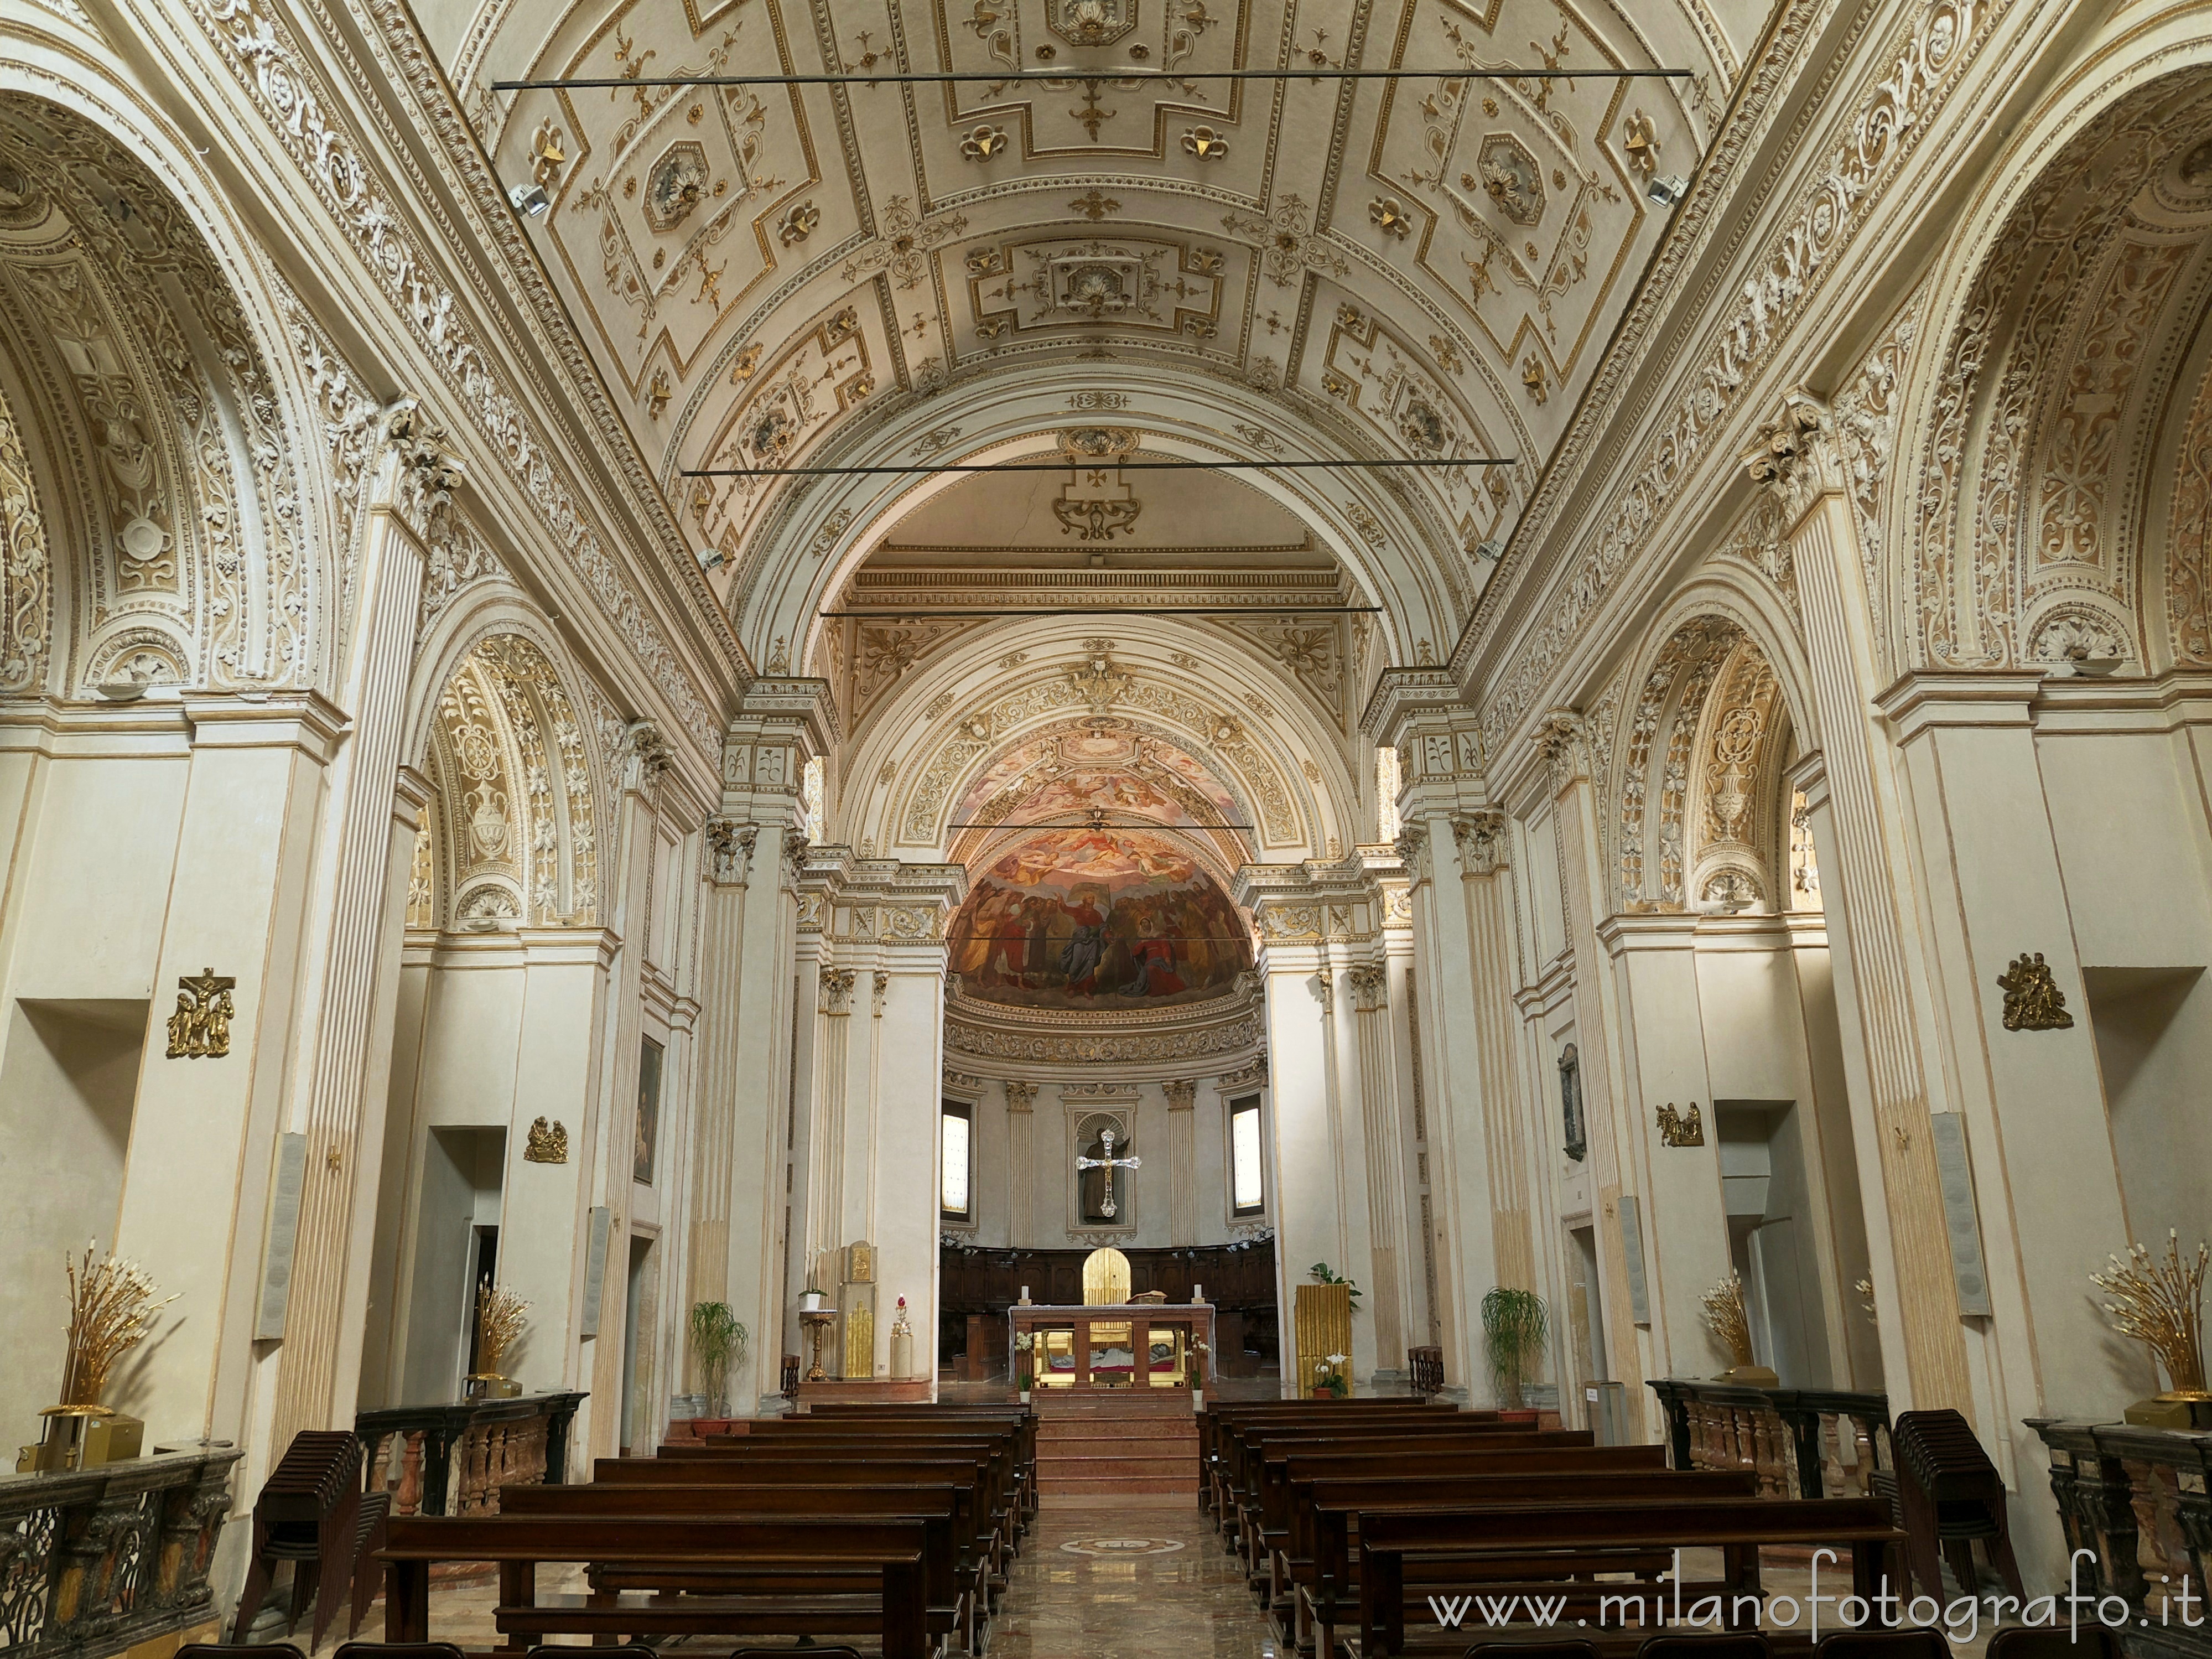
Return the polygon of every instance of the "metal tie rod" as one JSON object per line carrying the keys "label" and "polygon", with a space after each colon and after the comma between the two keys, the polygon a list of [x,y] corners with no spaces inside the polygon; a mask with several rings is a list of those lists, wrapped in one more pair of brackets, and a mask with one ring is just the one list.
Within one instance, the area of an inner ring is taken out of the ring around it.
{"label": "metal tie rod", "polygon": [[1004,84],[1158,80],[1173,84],[1194,81],[1381,80],[1419,79],[1460,80],[1476,78],[1549,80],[1694,78],[1695,71],[1685,69],[1632,69],[1606,67],[1582,70],[1459,66],[1444,69],[1345,69],[1329,68],[1170,70],[1154,67],[1071,68],[1055,70],[864,72],[644,76],[616,76],[507,79],[491,82],[497,93],[545,89],[611,89],[781,85],[847,85],[970,83]]}
{"label": "metal tie rod", "polygon": [[1433,468],[1516,465],[1518,458],[1480,456],[1452,458],[1410,458],[1397,459],[1352,459],[1209,460],[1190,459],[1129,461],[1108,458],[1041,462],[1012,462],[935,465],[924,461],[904,464],[747,468],[694,468],[680,470],[679,477],[694,478],[870,476],[939,473],[1056,472],[1112,469],[1121,471],[1176,471]]}

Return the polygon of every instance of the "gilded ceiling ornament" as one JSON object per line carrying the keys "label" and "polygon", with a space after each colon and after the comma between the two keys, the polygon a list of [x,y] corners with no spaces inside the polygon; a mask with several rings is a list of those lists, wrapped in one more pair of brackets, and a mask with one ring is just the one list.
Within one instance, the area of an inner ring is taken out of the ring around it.
{"label": "gilded ceiling ornament", "polygon": [[804,242],[820,223],[821,212],[811,199],[793,204],[778,222],[778,235],[782,245],[787,247]]}
{"label": "gilded ceiling ornament", "polygon": [[1398,199],[1389,197],[1377,197],[1370,202],[1368,211],[1370,222],[1384,233],[1402,240],[1412,230],[1412,218]]}
{"label": "gilded ceiling ornament", "polygon": [[881,218],[881,232],[877,241],[846,263],[842,274],[848,283],[879,271],[888,274],[898,288],[908,290],[920,285],[927,270],[926,254],[967,228],[966,216],[957,213],[933,215],[926,218],[915,212],[911,198],[902,194],[889,197]]}
{"label": "gilded ceiling ornament", "polygon": [[1054,33],[1072,45],[1087,46],[1109,46],[1127,35],[1139,22],[1139,0],[1048,0],[1046,15],[1047,26]]}
{"label": "gilded ceiling ornament", "polygon": [[549,189],[556,185],[567,161],[565,151],[565,133],[548,118],[540,123],[530,143],[532,182]]}
{"label": "gilded ceiling ornament", "polygon": [[1632,167],[1646,179],[1652,178],[1656,169],[1660,149],[1654,122],[1643,109],[1638,107],[1624,124],[1623,148]]}
{"label": "gilded ceiling ornament", "polygon": [[2065,1006],[2065,999],[2041,952],[2018,956],[1996,982],[2004,994],[2002,1023],[2008,1030],[2069,1030],[2075,1022]]}
{"label": "gilded ceiling ornament", "polygon": [[568,1137],[565,1124],[542,1115],[535,1119],[527,1132],[525,1161],[540,1164],[565,1164],[568,1160]]}
{"label": "gilded ceiling ornament", "polygon": [[1538,406],[1542,406],[1548,402],[1549,381],[1544,366],[1537,356],[1532,353],[1526,357],[1522,367],[1522,383]]}
{"label": "gilded ceiling ornament", "polygon": [[1010,137],[1003,127],[983,123],[975,127],[964,136],[960,147],[961,155],[969,161],[986,161],[1004,152],[1011,145]]}
{"label": "gilded ceiling ornament", "polygon": [[706,196],[708,170],[704,149],[697,142],[686,140],[672,146],[650,168],[647,179],[643,212],[647,225],[658,234],[672,231],[690,216]]}
{"label": "gilded ceiling ornament", "polygon": [[1293,285],[1309,270],[1342,276],[1349,273],[1348,263],[1328,246],[1320,234],[1310,228],[1310,209],[1297,193],[1287,193],[1265,220],[1236,213],[1224,216],[1223,225],[1231,232],[1259,238],[1263,272],[1279,287]]}
{"label": "gilded ceiling ornament", "polygon": [[229,1053],[229,1026],[236,1013],[232,993],[237,982],[234,976],[216,975],[210,967],[198,975],[179,976],[176,1010],[167,1020],[167,1058],[224,1057]]}
{"label": "gilded ceiling ornament", "polygon": [[1476,173],[1462,173],[1461,185],[1470,190],[1480,188],[1509,220],[1521,226],[1534,226],[1540,221],[1547,201],[1540,166],[1524,143],[1510,133],[1497,133],[1485,138],[1478,155]]}
{"label": "gilded ceiling ornament", "polygon": [[665,368],[657,368],[649,387],[647,399],[649,416],[656,420],[662,415],[673,393],[671,382]]}
{"label": "gilded ceiling ornament", "polygon": [[1067,113],[1085,126],[1091,142],[1097,143],[1100,126],[1118,116],[1118,109],[1100,109],[1101,85],[1099,82],[1092,80],[1085,82],[1084,94],[1085,102],[1082,108],[1068,110]]}
{"label": "gilded ceiling ornament", "polygon": [[1226,138],[1210,125],[1200,125],[1184,131],[1182,140],[1182,146],[1185,153],[1202,161],[1225,159],[1229,148]]}
{"label": "gilded ceiling ornament", "polygon": [[732,384],[742,384],[750,380],[757,371],[764,350],[764,343],[757,340],[750,343],[740,351],[733,362],[731,380]]}
{"label": "gilded ceiling ornament", "polygon": [[1099,191],[1094,188],[1083,196],[1070,202],[1070,207],[1094,222],[1101,222],[1107,214],[1121,210],[1122,204],[1119,200],[1102,196]]}

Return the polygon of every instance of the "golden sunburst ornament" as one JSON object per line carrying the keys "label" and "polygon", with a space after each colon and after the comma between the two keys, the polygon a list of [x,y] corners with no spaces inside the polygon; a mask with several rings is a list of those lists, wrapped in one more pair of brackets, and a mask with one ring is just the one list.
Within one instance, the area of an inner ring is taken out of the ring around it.
{"label": "golden sunburst ornament", "polygon": [[2185,1263],[2179,1253],[2178,1231],[2171,1230],[2164,1262],[2154,1261],[2143,1244],[2133,1244],[2126,1259],[2112,1255],[2109,1272],[2091,1275],[2093,1282],[2115,1299],[2103,1304],[2116,1329],[2146,1344],[2167,1373],[2172,1387],[2156,1398],[2164,1401],[2212,1401],[2206,1389],[2202,1338],[2203,1285],[2212,1247],[2201,1243],[2192,1261]]}

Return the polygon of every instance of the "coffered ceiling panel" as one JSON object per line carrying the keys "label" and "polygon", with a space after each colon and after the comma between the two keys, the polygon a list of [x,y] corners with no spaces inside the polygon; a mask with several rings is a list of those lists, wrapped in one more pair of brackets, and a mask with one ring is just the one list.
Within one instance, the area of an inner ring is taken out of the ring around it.
{"label": "coffered ceiling panel", "polygon": [[[702,544],[720,550],[726,596],[769,591],[744,574],[749,559],[791,556],[768,545],[792,480],[682,480],[681,469],[927,459],[865,453],[872,419],[957,384],[1043,361],[1115,362],[1261,392],[1319,449],[1370,457],[1506,454],[1512,467],[1423,470],[1406,483],[1448,544],[1420,550],[1459,592],[1470,547],[1504,530],[1529,489],[1664,223],[1649,182],[1692,170],[1758,16],[1713,14],[1698,0],[1656,0],[1634,15],[1588,0],[584,0],[573,7],[490,0],[450,49],[449,62],[507,182],[543,184],[551,207],[531,223],[547,264]],[[955,71],[1008,78],[951,83],[653,88],[651,76]],[[1346,67],[1422,70],[1402,80],[1206,80],[1206,70]],[[637,85],[490,94],[493,77],[610,76]],[[1608,70],[1687,69],[1683,80],[1626,80]],[[1038,495],[1022,483],[1007,512]]]}

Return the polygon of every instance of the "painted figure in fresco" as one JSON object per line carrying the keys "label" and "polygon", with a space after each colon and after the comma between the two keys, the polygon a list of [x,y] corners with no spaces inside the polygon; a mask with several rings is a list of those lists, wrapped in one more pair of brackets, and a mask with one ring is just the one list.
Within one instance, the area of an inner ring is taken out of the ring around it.
{"label": "painted figure in fresco", "polygon": [[1048,980],[1053,922],[1055,908],[1050,900],[1035,896],[1024,902],[1023,909],[1027,940],[1025,960],[1018,967],[1009,962],[1017,982],[1026,988],[1036,988],[1040,980]]}
{"label": "painted figure in fresco", "polygon": [[1152,937],[1142,939],[1133,950],[1138,972],[1121,988],[1123,995],[1144,997],[1171,995],[1187,989],[1186,981],[1175,972],[1176,957],[1173,944],[1164,938]]}
{"label": "painted figure in fresco", "polygon": [[1074,922],[1074,933],[1061,953],[1060,964],[1069,991],[1085,995],[1096,994],[1096,976],[1103,955],[1106,917],[1085,894],[1071,903],[1064,902],[1060,908]]}

